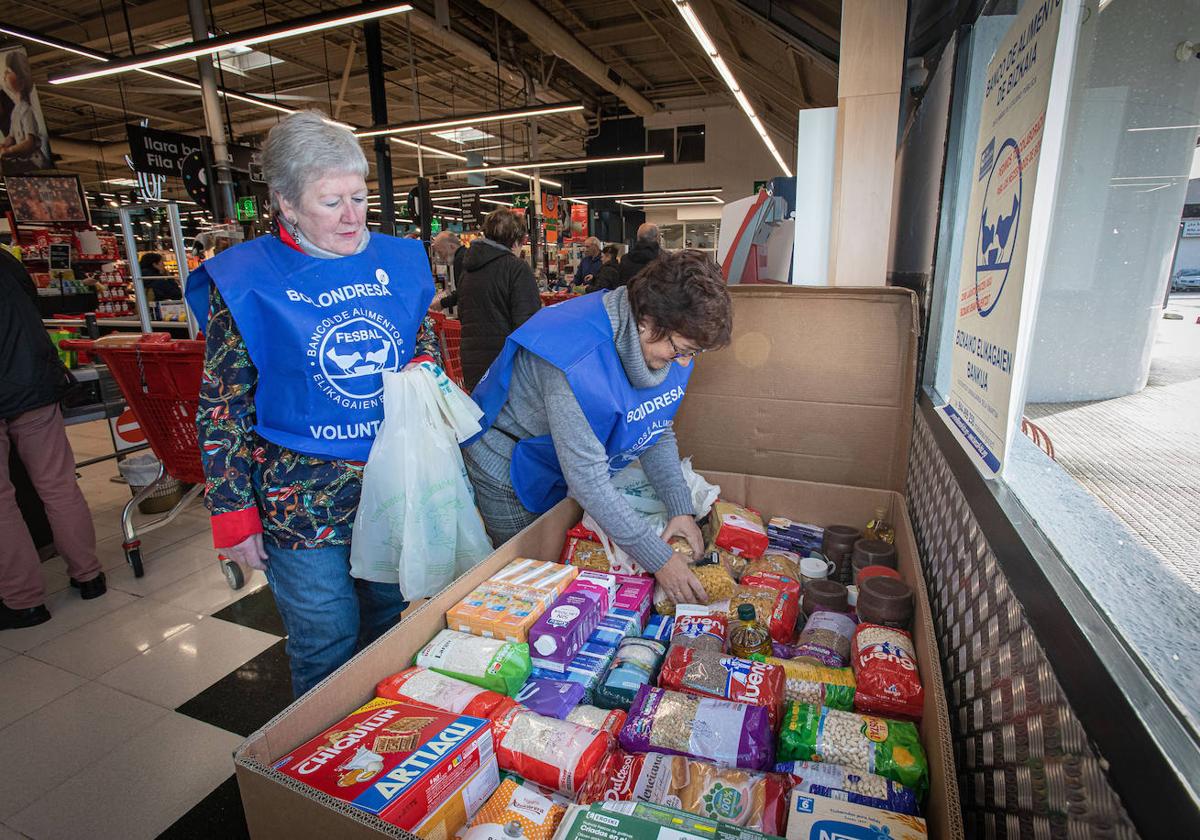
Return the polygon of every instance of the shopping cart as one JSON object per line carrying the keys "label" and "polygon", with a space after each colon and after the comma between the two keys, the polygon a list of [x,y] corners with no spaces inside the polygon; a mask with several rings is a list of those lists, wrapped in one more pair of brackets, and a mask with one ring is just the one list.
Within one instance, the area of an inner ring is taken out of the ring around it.
{"label": "shopping cart", "polygon": [[540,293],[540,298],[543,306],[549,306],[564,302],[578,296],[570,291],[565,291],[563,292],[544,292]]}
{"label": "shopping cart", "polygon": [[[108,368],[160,463],[157,479],[137,492],[124,508],[121,517],[124,552],[136,578],[144,575],[140,536],[169,524],[201,495],[205,483],[196,428],[196,418],[205,348],[205,341],[173,339],[166,333],[114,334],[94,340],[70,339],[60,342],[63,349],[89,352],[97,356]],[[134,523],[133,514],[140,502],[173,478],[192,486],[170,510],[148,522]],[[231,588],[238,589],[244,584],[245,574],[238,564],[221,557],[222,569]]]}
{"label": "shopping cart", "polygon": [[448,377],[458,385],[463,388],[463,377],[461,361],[461,322],[456,319],[450,318],[443,313],[430,313],[430,317],[433,321],[436,335],[442,350],[443,360],[443,367]]}

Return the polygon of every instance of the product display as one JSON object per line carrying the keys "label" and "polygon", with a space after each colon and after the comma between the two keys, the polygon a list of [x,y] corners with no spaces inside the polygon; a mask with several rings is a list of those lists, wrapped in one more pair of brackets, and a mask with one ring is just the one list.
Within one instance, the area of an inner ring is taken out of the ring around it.
{"label": "product display", "polygon": [[496,755],[501,768],[567,796],[574,797],[590,774],[612,746],[611,736],[606,732],[537,714],[519,706],[495,722]]}
{"label": "product display", "polygon": [[840,613],[820,611],[812,614],[808,619],[798,638],[795,658],[808,660],[828,667],[841,668],[849,664],[851,638],[857,625],[854,619],[848,615]]}
{"label": "product display", "polygon": [[928,767],[916,726],[912,722],[890,720],[801,703],[791,703],[787,708],[780,731],[778,757],[780,761],[809,761],[828,762],[880,775],[911,788],[921,800],[928,789]]}
{"label": "product display", "polygon": [[812,524],[795,522],[785,517],[773,517],[766,523],[770,548],[779,548],[794,552],[802,556],[811,551],[821,549],[825,529]]}
{"label": "product display", "polygon": [[697,697],[649,686],[641,686],[619,737],[622,748],[632,752],[660,752],[683,755],[725,766],[756,770],[770,766],[774,755],[774,746],[768,711],[764,708],[705,697]]}
{"label": "product display", "polygon": [[526,642],[529,629],[544,612],[551,593],[523,586],[489,581],[478,587],[446,613],[447,624],[451,629],[475,635],[515,642]]}
{"label": "product display", "polygon": [[747,563],[742,577],[751,576],[765,573],[782,575],[786,577],[797,578],[801,576],[801,570],[802,556],[786,550],[770,548],[763,556]]}
{"label": "product display", "polygon": [[868,772],[852,770],[836,764],[820,762],[787,762],[776,765],[775,772],[787,775],[794,789],[802,793],[823,796],[904,814],[919,815],[918,804],[914,792],[894,781]]}
{"label": "product display", "polygon": [[609,571],[609,559],[597,535],[580,523],[568,530],[566,539],[560,559],[562,563],[581,568],[605,572]]}
{"label": "product display", "polygon": [[754,606],[746,603],[738,604],[736,620],[731,622],[729,646],[732,653],[736,656],[748,658],[755,655],[766,656],[772,653],[772,640],[767,627],[759,620]]}
{"label": "product display", "polygon": [[[705,592],[705,605],[729,600],[736,588],[733,576],[722,566],[714,553],[711,553],[691,567]],[[654,609],[658,614],[669,615],[674,614],[677,606],[660,586],[656,586],[654,592]]]}
{"label": "product display", "polygon": [[[529,647],[532,664],[541,669],[564,673],[568,665],[594,631],[607,610],[607,606],[602,602],[600,593],[593,589],[569,590],[557,598],[550,608],[534,623],[529,632]],[[577,578],[571,585],[576,587],[581,581]]]}
{"label": "product display", "polygon": [[378,697],[274,763],[274,769],[342,801],[407,830],[414,828],[473,776],[492,754],[493,740],[490,722],[479,718],[459,716],[422,706]]}
{"label": "product display", "polygon": [[594,692],[594,703],[603,708],[628,710],[641,686],[653,684],[656,678],[666,650],[662,642],[640,638],[629,638],[624,641],[617,650],[611,664]]}
{"label": "product display", "polygon": [[413,829],[413,833],[425,840],[448,840],[464,829],[471,818],[500,784],[499,771],[496,759],[494,754],[488,756],[482,767],[446,799],[444,803],[423,820]]}
{"label": "product display", "polygon": [[609,733],[615,741],[627,717],[627,712],[619,709],[603,709],[590,705],[579,705],[569,712],[566,719],[570,722]]}
{"label": "product display", "polygon": [[834,838],[886,838],[890,840],[924,840],[927,836],[925,821],[919,817],[891,812],[823,796],[813,796],[794,789],[790,799],[786,840],[830,840]]}
{"label": "product display", "polygon": [[702,818],[679,809],[655,803],[612,801],[594,804],[588,808],[592,811],[602,811],[607,815],[629,815],[668,828],[674,832],[717,840],[767,840],[768,836],[760,832],[711,819]]}
{"label": "product display", "polygon": [[518,558],[490,578],[490,582],[515,584],[551,593],[548,603],[554,600],[556,596],[563,593],[580,571],[576,568],[556,563],[524,558]]}
{"label": "product display", "polygon": [[714,503],[708,522],[706,533],[709,543],[715,547],[752,559],[761,556],[768,547],[768,539],[761,515],[752,509],[722,500],[718,500]]}
{"label": "product display", "polygon": [[608,612],[612,607],[617,606],[615,601],[619,588],[618,578],[613,574],[586,569],[580,571],[563,593],[568,594],[574,592],[591,593],[595,595],[599,603],[602,615]]}
{"label": "product display", "polygon": [[877,625],[862,623],[855,630],[852,641],[852,663],[857,686],[855,705],[856,711],[917,721],[921,718],[924,701],[924,693],[913,649],[912,638],[907,632]]}
{"label": "product display", "polygon": [[671,646],[681,646],[721,653],[725,652],[728,636],[728,619],[727,614],[710,612],[705,607],[689,605],[685,605],[677,608],[670,640]]}
{"label": "product display", "polygon": [[744,575],[741,581],[742,585],[772,589],[777,593],[775,608],[781,627],[788,631],[788,641],[793,636],[800,613],[801,591],[801,583],[799,577],[770,572],[759,572]]}
{"label": "product display", "polygon": [[718,767],[711,763],[660,753],[629,753],[618,750],[609,754],[598,768],[580,796],[580,803],[608,801],[634,801],[658,803],[681,809],[691,814],[778,835],[783,832],[786,786],[784,779],[777,775]]}
{"label": "product display", "polygon": [[591,635],[587,638],[587,643],[602,645],[615,648],[627,637],[640,635],[641,629],[640,616],[632,611],[614,607],[608,614],[604,616]]}
{"label": "product display", "polygon": [[509,828],[514,822],[520,827],[520,836],[530,840],[551,840],[567,808],[510,778],[503,780],[474,816],[468,829],[463,836],[463,840],[512,840],[514,835]]}
{"label": "product display", "polygon": [[501,715],[514,705],[515,701],[506,696],[422,667],[411,667],[379,682],[375,690],[377,696],[395,700],[420,703],[452,713],[487,718],[492,718]]}
{"label": "product display", "polygon": [[698,696],[713,697],[766,708],[772,728],[776,726],[783,708],[785,690],[783,669],[771,664],[673,645],[663,662],[658,681],[660,687]]}
{"label": "product display", "polygon": [[623,574],[615,574],[617,585],[617,591],[613,609],[609,610],[610,615],[615,610],[627,611],[638,616],[639,620],[639,630],[648,622],[651,612],[654,589],[654,578],[647,576],[638,576]]}
{"label": "product display", "polygon": [[527,645],[483,638],[447,629],[439,632],[417,655],[415,664],[464,681],[510,696],[516,693],[529,677],[532,669]]}
{"label": "product display", "polygon": [[785,702],[812,703],[846,711],[854,711],[855,681],[853,671],[849,668],[833,668],[803,660],[776,658],[768,658],[768,662],[779,667],[783,671],[785,680]]}
{"label": "product display", "polygon": [[654,614],[650,618],[642,634],[643,638],[649,638],[661,641],[670,641],[672,637],[675,620],[672,616],[666,615]]}
{"label": "product display", "polygon": [[592,703],[595,689],[606,670],[614,655],[616,649],[608,647],[586,643],[568,665],[565,674],[540,668],[533,669],[531,676],[542,679],[563,679],[581,684],[585,690],[582,700],[586,703]]}
{"label": "product display", "polygon": [[729,601],[728,613],[731,624],[737,619],[739,606],[746,604],[753,606],[757,620],[767,627],[771,639],[781,642],[791,642],[795,635],[795,617],[783,594],[767,586],[750,586],[739,584],[735,589],[733,596]]}
{"label": "product display", "polygon": [[585,693],[585,687],[579,683],[566,680],[553,680],[530,678],[514,697],[516,701],[526,708],[539,714],[549,717],[565,719],[571,710],[579,704]]}

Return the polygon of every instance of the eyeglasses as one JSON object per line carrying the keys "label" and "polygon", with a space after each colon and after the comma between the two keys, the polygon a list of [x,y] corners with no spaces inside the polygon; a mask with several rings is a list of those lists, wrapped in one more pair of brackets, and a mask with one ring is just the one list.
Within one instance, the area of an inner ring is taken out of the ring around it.
{"label": "eyeglasses", "polygon": [[666,338],[675,354],[671,357],[675,360],[680,360],[691,359],[705,352],[704,348],[685,351],[681,351],[675,343],[669,333]]}

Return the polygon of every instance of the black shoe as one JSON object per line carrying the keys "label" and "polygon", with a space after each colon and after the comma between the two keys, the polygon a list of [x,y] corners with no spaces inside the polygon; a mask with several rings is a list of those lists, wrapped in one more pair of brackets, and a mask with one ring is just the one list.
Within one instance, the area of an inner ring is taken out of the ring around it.
{"label": "black shoe", "polygon": [[44,604],[24,609],[14,609],[0,603],[0,630],[25,628],[35,626],[50,620],[52,616]]}
{"label": "black shoe", "polygon": [[79,589],[81,598],[85,600],[96,598],[105,594],[107,590],[105,574],[102,572],[95,578],[84,582],[80,582],[73,578],[70,579],[70,586]]}

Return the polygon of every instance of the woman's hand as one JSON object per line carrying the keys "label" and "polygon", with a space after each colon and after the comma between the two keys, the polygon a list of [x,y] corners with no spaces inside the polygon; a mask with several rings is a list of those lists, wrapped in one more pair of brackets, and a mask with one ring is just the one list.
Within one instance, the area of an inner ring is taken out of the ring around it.
{"label": "woman's hand", "polygon": [[221,551],[227,558],[252,569],[265,571],[266,567],[267,555],[264,549],[262,533],[256,533],[234,546],[221,549]]}
{"label": "woman's hand", "polygon": [[673,518],[669,521],[662,535],[663,542],[668,542],[675,537],[681,537],[685,539],[692,551],[692,559],[697,560],[702,557],[704,550],[704,542],[700,530],[692,516],[681,515]]}
{"label": "woman's hand", "polygon": [[654,575],[657,582],[663,589],[671,600],[677,604],[684,603],[705,604],[709,598],[700,582],[687,564],[681,552],[674,552],[671,557]]}

